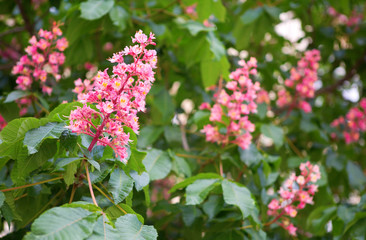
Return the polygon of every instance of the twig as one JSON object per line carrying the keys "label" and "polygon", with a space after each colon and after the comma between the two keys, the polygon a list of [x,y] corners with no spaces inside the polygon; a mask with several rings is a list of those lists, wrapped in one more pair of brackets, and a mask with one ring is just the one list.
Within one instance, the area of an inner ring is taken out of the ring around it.
{"label": "twig", "polygon": [[315,95],[319,95],[325,93],[333,92],[335,90],[340,86],[350,79],[356,74],[358,69],[366,60],[366,50],[365,50],[360,58],[358,59],[357,60],[355,64],[347,74],[341,79],[332,85],[322,88],[317,91],[316,91]]}
{"label": "twig", "polygon": [[285,138],[288,143],[290,147],[300,158],[304,158],[304,157],[300,151],[286,135]]}
{"label": "twig", "polygon": [[94,187],[104,196],[113,204],[120,210],[125,214],[127,214],[127,212],[117,204],[115,204],[115,202],[105,193],[100,189],[97,185],[93,184],[93,188]]}
{"label": "twig", "polygon": [[16,27],[8,30],[1,33],[0,34],[0,38],[7,35],[23,31],[25,30],[25,27],[21,26],[23,27]]}
{"label": "twig", "polygon": [[14,190],[26,188],[37,185],[49,182],[58,180],[64,178],[62,177],[57,177],[55,178],[46,180],[30,184],[28,184],[21,186],[5,189],[1,189],[0,191],[3,192],[13,191]]}
{"label": "twig", "polygon": [[[88,167],[88,164],[85,164],[85,168],[87,176],[88,183],[90,192],[94,205],[98,206],[98,204],[95,198],[93,190],[92,185],[90,178]],[[84,159],[83,161],[85,161]]]}

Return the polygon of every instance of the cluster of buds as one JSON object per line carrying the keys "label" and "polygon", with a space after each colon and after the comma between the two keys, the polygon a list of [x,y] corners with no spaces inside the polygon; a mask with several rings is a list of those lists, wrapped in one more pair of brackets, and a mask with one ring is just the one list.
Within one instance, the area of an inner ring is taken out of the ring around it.
{"label": "cluster of buds", "polygon": [[293,89],[296,91],[294,95],[291,95],[291,93],[285,89],[283,89],[278,92],[278,96],[277,105],[280,107],[290,106],[290,109],[297,108],[301,109],[307,113],[312,111],[311,105],[305,100],[309,99],[314,98],[315,89],[314,84],[317,79],[317,72],[319,65],[318,63],[320,59],[320,52],[314,49],[305,52],[305,56],[297,62],[297,68],[292,68],[290,72],[291,73],[290,78],[285,80],[285,85],[289,88]]}
{"label": "cluster of buds", "polygon": [[[156,67],[157,62],[156,51],[145,49],[149,45],[156,45],[153,41],[154,36],[151,32],[148,38],[140,29],[135,35],[131,42],[138,44],[126,48],[122,51],[113,55],[109,61],[118,64],[113,67],[113,75],[109,77],[107,70],[99,71],[92,85],[92,89],[80,96],[80,102],[85,105],[72,111],[69,116],[70,124],[68,128],[74,132],[86,134],[94,138],[89,148],[89,152],[95,144],[109,146],[114,150],[117,157],[126,163],[127,152],[125,147],[129,141],[129,134],[124,131],[125,126],[130,128],[137,133],[139,128],[137,113],[140,111],[145,111],[145,98],[155,80],[153,71]],[[91,86],[89,81],[87,84],[77,80],[77,87],[85,88]],[[124,56],[132,56],[133,63],[125,63]]]}
{"label": "cluster of buds", "polygon": [[232,81],[227,82],[224,89],[219,88],[218,92],[214,94],[215,104],[211,107],[209,103],[206,102],[200,105],[200,109],[207,109],[211,111],[210,118],[211,124],[205,125],[202,131],[206,136],[206,141],[211,142],[216,142],[224,146],[230,143],[236,144],[245,150],[250,144],[252,139],[251,132],[255,131],[255,125],[249,121],[248,116],[251,113],[257,113],[257,105],[255,101],[260,88],[259,82],[254,83],[249,77],[257,74],[257,61],[255,58],[251,58],[248,62],[241,60],[239,62],[240,67],[233,72],[229,76]]}
{"label": "cluster of buds", "polygon": [[[360,136],[360,132],[365,132],[366,130],[366,98],[362,98],[359,104],[360,105],[350,109],[345,118],[342,116],[334,120],[331,124],[332,127],[341,127],[345,141],[348,144],[358,141]],[[333,133],[332,132],[332,137],[335,138],[337,134]]]}
{"label": "cluster of buds", "polygon": [[333,7],[329,7],[327,11],[329,15],[333,17],[335,23],[341,25],[345,25],[351,28],[353,27],[353,30],[356,31],[359,29],[359,25],[362,23],[363,17],[364,17],[362,12],[358,12],[355,10],[354,9],[349,17],[348,17],[345,15],[337,12]]}
{"label": "cluster of buds", "polygon": [[296,217],[298,210],[305,208],[306,204],[313,204],[313,197],[318,188],[318,187],[315,183],[321,178],[320,171],[318,165],[312,165],[309,161],[300,165],[301,174],[298,176],[294,173],[291,174],[289,178],[285,181],[284,186],[280,188],[278,192],[281,198],[277,199],[273,199],[268,205],[268,210],[267,215],[276,217],[270,223],[276,223],[288,231],[290,235],[296,236],[296,232],[297,228],[291,223],[288,217],[292,218]]}
{"label": "cluster of buds", "polygon": [[64,64],[65,58],[63,52],[68,46],[68,41],[64,38],[58,24],[54,23],[51,31],[40,29],[37,36],[32,36],[29,41],[30,45],[25,50],[27,54],[22,56],[15,66],[13,67],[12,74],[19,75],[16,81],[18,89],[25,90],[30,90],[33,82],[39,82],[42,92],[51,95],[52,91],[52,85],[60,80],[61,76],[59,73],[59,66]]}

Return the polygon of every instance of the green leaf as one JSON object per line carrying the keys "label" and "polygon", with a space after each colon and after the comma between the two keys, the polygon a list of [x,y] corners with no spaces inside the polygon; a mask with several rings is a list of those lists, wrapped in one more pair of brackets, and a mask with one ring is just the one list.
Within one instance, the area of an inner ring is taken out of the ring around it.
{"label": "green leaf", "polygon": [[6,99],[5,99],[4,103],[12,102],[16,100],[24,97],[29,95],[30,93],[25,91],[15,90],[8,94]]}
{"label": "green leaf", "polygon": [[143,162],[148,173],[151,181],[165,178],[170,172],[172,167],[172,164],[169,156],[167,152],[160,150],[156,149],[152,149],[150,150],[149,150]]}
{"label": "green leaf", "polygon": [[94,226],[98,215],[81,208],[75,208],[55,207],[45,212],[38,218],[34,222],[31,227],[31,232],[26,235],[24,239],[26,240],[41,239],[48,240],[55,239],[84,239],[88,237],[93,231]]}
{"label": "green leaf", "polygon": [[90,177],[91,181],[93,184],[96,183],[103,181],[113,169],[113,166],[108,162],[102,162],[100,165],[100,171],[98,171],[90,172]]}
{"label": "green leaf", "polygon": [[95,168],[99,171],[100,171],[100,166],[98,162],[94,160],[90,159],[87,159],[88,162]]}
{"label": "green leaf", "polygon": [[206,38],[209,43],[211,52],[213,53],[215,57],[214,60],[219,61],[220,61],[221,58],[226,55],[226,50],[222,42],[217,38],[213,32],[209,32]]}
{"label": "green leaf", "polygon": [[11,174],[12,181],[19,185],[24,184],[27,177],[29,177],[30,173],[35,170],[38,169],[44,164],[51,158],[54,156],[57,150],[57,145],[55,141],[56,140],[47,139],[49,140],[44,141],[41,146],[39,151],[36,153],[28,156],[24,158],[19,158],[16,162]]}
{"label": "green leaf", "polygon": [[123,201],[129,194],[132,190],[133,186],[133,180],[131,177],[127,176],[125,172],[122,169],[116,168],[111,174],[108,185],[111,193],[116,204],[117,204]]}
{"label": "green leaf", "polygon": [[73,163],[68,164],[63,175],[65,183],[65,184],[69,186],[70,185],[74,183],[75,179],[75,174],[77,171],[77,163],[75,162],[71,162]]}
{"label": "green leaf", "polygon": [[260,163],[263,157],[261,153],[259,152],[254,144],[250,144],[250,145],[247,149],[243,150],[243,149],[239,147],[240,159],[243,163],[244,163],[249,167],[254,166]]}
{"label": "green leaf", "polygon": [[276,126],[272,124],[263,124],[261,127],[261,132],[266,136],[272,139],[277,149],[281,147],[283,144],[284,133],[282,128]]}
{"label": "green leaf", "polygon": [[19,117],[19,108],[17,104],[18,103],[12,102],[10,103],[4,103],[0,104],[0,113],[5,120],[6,122],[10,122],[15,119]]}
{"label": "green leaf", "polygon": [[128,13],[123,7],[119,6],[116,6],[110,10],[109,15],[110,18],[113,24],[118,27],[122,32],[126,27],[127,23],[130,17]]}
{"label": "green leaf", "polygon": [[145,148],[152,145],[159,137],[163,132],[164,131],[164,127],[162,126],[153,126],[149,125],[142,128],[139,135],[137,145],[140,148]]}
{"label": "green leaf", "polygon": [[183,220],[186,226],[191,226],[197,218],[201,216],[202,214],[201,210],[197,207],[192,205],[185,205],[187,206],[182,206],[182,214]]}
{"label": "green leaf", "polygon": [[68,115],[69,116],[71,111],[76,109],[76,107],[82,107],[83,105],[82,103],[78,102],[73,102],[69,103],[61,104],[51,111],[49,115],[48,114],[48,119],[53,122],[62,122],[68,119]]}
{"label": "green leaf", "polygon": [[194,123],[196,124],[198,129],[202,129],[204,125],[206,125],[210,123],[209,116],[210,118],[210,112],[206,111],[199,110],[194,113],[193,118]]}
{"label": "green leaf", "polygon": [[156,240],[158,235],[157,232],[153,226],[151,226],[143,225],[138,219],[136,215],[131,214],[127,214],[123,216],[119,218],[118,218],[115,224],[118,231],[120,235],[119,234],[121,240],[129,240],[133,239],[140,240]]}
{"label": "green leaf", "polygon": [[109,240],[120,239],[119,233],[118,233],[117,229],[113,228],[113,227],[109,221],[109,219],[103,213],[103,215],[99,217],[95,225],[93,230],[93,234],[86,239],[91,240]]}
{"label": "green leaf", "polygon": [[264,5],[263,9],[264,7],[264,9],[273,19],[274,20],[278,21],[279,20],[279,16],[281,13],[281,9],[280,9],[276,7],[271,6],[271,7],[267,5]]}
{"label": "green leaf", "polygon": [[73,162],[79,161],[83,159],[78,157],[74,157],[72,158],[63,158],[57,159],[57,162],[55,166],[55,170],[54,171],[60,170],[59,169],[64,167]]}
{"label": "green leaf", "polygon": [[189,165],[185,159],[181,157],[177,156],[172,152],[169,152],[170,155],[173,160],[173,168],[172,166],[173,171],[177,173],[178,175],[181,174],[182,174],[186,177],[191,177],[192,173],[192,171]]}
{"label": "green leaf", "polygon": [[215,28],[213,27],[207,27],[203,25],[204,24],[192,20],[188,20],[188,21],[182,18],[179,17],[175,19],[175,22],[179,27],[187,29],[191,34],[192,36],[196,36],[199,32],[203,31],[208,32],[215,30]]}
{"label": "green leaf", "polygon": [[227,204],[231,204],[237,206],[238,206],[242,213],[243,217],[243,219],[247,218],[249,216],[253,216],[254,218],[257,212],[256,210],[255,202],[251,196],[251,194],[249,190],[245,187],[239,186],[235,183],[229,181],[225,179],[222,183],[222,186],[224,199]]}
{"label": "green leaf", "polygon": [[[112,220],[114,220],[126,214],[135,214],[140,222],[143,223],[144,223],[144,219],[141,215],[136,213],[131,207],[126,204],[122,203],[119,203],[117,207],[116,205],[110,207],[105,211]],[[122,208],[123,210],[123,211],[121,210]]]}
{"label": "green leaf", "polygon": [[262,14],[263,13],[263,9],[262,7],[258,7],[254,9],[250,9],[245,12],[240,18],[244,24],[248,24],[252,23],[258,19]]}
{"label": "green leaf", "polygon": [[222,209],[224,205],[224,201],[222,197],[217,195],[211,195],[206,202],[202,206],[205,213],[208,215],[209,219],[213,219]]}
{"label": "green leaf", "polygon": [[145,167],[143,163],[143,161],[147,154],[146,152],[139,151],[133,148],[131,150],[131,155],[127,163],[127,167],[138,172],[140,174],[144,172],[145,171]]}
{"label": "green leaf", "polygon": [[140,174],[139,175],[136,171],[132,171],[131,170],[130,175],[133,179],[135,183],[135,187],[137,191],[141,191],[144,187],[148,185],[150,181],[149,176],[147,172],[143,172]]}
{"label": "green leaf", "polygon": [[114,4],[114,0],[89,0],[85,2],[80,3],[81,17],[82,18],[89,20],[93,20],[98,19],[105,15],[106,14],[113,8]]}
{"label": "green leaf", "polygon": [[153,118],[155,116],[154,122],[160,124],[166,124],[170,123],[172,118],[173,118],[175,109],[172,98],[169,93],[165,88],[162,88],[158,93],[158,94],[154,96],[153,109],[154,113]]}
{"label": "green leaf", "polygon": [[349,184],[353,187],[358,189],[361,190],[365,189],[366,180],[366,176],[358,165],[351,161],[349,161],[348,160],[346,170],[347,168],[347,173],[349,181]]}
{"label": "green leaf", "polygon": [[186,189],[186,204],[189,205],[196,205],[202,203],[206,198],[211,190],[215,187],[215,182],[216,184],[219,180],[217,179],[199,179],[194,182],[194,183],[189,185]]}
{"label": "green leaf", "polygon": [[72,152],[75,148],[77,145],[77,138],[78,138],[76,133],[72,133],[70,130],[66,130],[62,132],[60,138],[59,137],[61,146],[63,146],[67,151]]}
{"label": "green leaf", "polygon": [[183,181],[179,183],[174,185],[169,191],[169,193],[172,193],[176,191],[181,188],[184,188],[199,179],[222,179],[222,178],[219,174],[213,173],[200,173],[196,175],[186,179]]}
{"label": "green leaf", "polygon": [[65,130],[64,125],[63,123],[54,123],[52,122],[45,125],[35,129],[33,129],[27,132],[24,139],[23,144],[27,146],[29,154],[32,154],[37,153],[41,144],[44,140],[49,138],[52,139],[58,139],[61,135],[61,133]]}
{"label": "green leaf", "polygon": [[326,231],[326,224],[336,216],[337,212],[337,207],[335,206],[322,206],[317,208],[313,211],[311,213],[307,219],[306,226],[307,224],[307,229],[313,234],[318,236],[322,235],[327,232]]}
{"label": "green leaf", "polygon": [[220,61],[214,61],[211,59],[202,60],[200,65],[201,71],[201,76],[203,83],[204,88],[210,87],[216,84],[221,74],[225,77],[228,76],[228,71],[230,67],[229,63],[226,57],[224,57],[226,56],[222,57]]}
{"label": "green leaf", "polygon": [[1,208],[5,200],[5,196],[3,192],[0,192],[0,206]]}
{"label": "green leaf", "polygon": [[197,6],[197,13],[200,21],[201,20],[202,21],[209,18],[212,14],[220,21],[224,21],[225,19],[226,13],[226,9],[224,5],[222,4],[221,0],[199,0]]}

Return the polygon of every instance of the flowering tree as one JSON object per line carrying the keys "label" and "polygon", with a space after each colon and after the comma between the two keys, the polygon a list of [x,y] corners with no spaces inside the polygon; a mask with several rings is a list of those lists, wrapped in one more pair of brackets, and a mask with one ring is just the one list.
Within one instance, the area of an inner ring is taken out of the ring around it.
{"label": "flowering tree", "polygon": [[365,155],[366,108],[365,83],[366,46],[365,4],[361,1],[240,1],[213,0],[131,1],[99,0],[65,1],[18,0],[1,2],[0,19],[0,172],[0,206],[2,233],[10,239],[180,239],[363,239],[366,235]]}

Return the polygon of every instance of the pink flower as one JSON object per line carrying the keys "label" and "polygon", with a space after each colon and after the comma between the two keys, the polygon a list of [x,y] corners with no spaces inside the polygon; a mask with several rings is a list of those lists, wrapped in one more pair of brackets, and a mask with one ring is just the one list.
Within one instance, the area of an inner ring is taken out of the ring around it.
{"label": "pink flower", "polygon": [[283,88],[278,92],[278,96],[277,105],[280,107],[284,107],[291,104],[290,110],[296,107],[302,109],[306,114],[312,111],[311,105],[306,100],[314,97],[315,90],[314,85],[317,79],[317,71],[319,67],[320,53],[318,50],[314,49],[315,50],[306,51],[303,58],[298,61],[296,68],[292,68],[290,72],[291,76],[285,80],[285,86],[291,89],[295,89],[296,91],[294,96],[291,96],[290,92]]}
{"label": "pink flower", "polygon": [[[231,81],[230,81],[225,84],[225,88],[220,89],[220,91],[214,94],[215,102],[212,109],[208,103],[203,103],[199,109],[207,109],[211,111],[210,118],[211,124],[201,132],[206,133],[206,140],[210,142],[216,142],[219,144],[225,145],[229,143],[233,143],[244,149],[248,148],[252,139],[251,132],[255,131],[255,125],[250,122],[248,118],[248,114],[257,112],[257,106],[256,101],[258,92],[261,90],[258,82],[253,83],[249,76],[257,74],[256,70],[257,62],[255,58],[251,58],[247,63],[243,60],[239,61],[239,65],[243,67],[237,69],[230,74]],[[221,133],[212,129],[218,129],[217,124],[220,124],[220,129],[225,127],[226,133]],[[211,134],[208,137],[207,134]]]}
{"label": "pink flower", "polygon": [[[32,36],[29,41],[31,45],[25,48],[27,55],[22,56],[15,66],[13,68],[12,73],[21,75],[17,79],[18,89],[25,90],[30,90],[33,83],[39,81],[39,85],[43,92],[44,93],[50,95],[53,89],[52,87],[54,83],[58,81],[61,77],[59,73],[59,67],[65,62],[65,55],[59,51],[64,51],[67,46],[67,40],[64,38],[58,39],[63,33],[55,22],[53,25],[52,31],[47,31],[42,29],[38,31],[38,36]],[[62,42],[62,48],[56,47]]]}
{"label": "pink flower", "polygon": [[[288,231],[290,235],[296,236],[296,232],[297,228],[293,224],[289,222],[288,217],[282,220],[282,216],[286,215],[292,218],[296,217],[299,210],[305,208],[306,204],[313,204],[313,197],[318,187],[318,186],[313,183],[320,179],[320,171],[318,165],[312,165],[310,162],[300,163],[301,174],[298,176],[294,173],[291,174],[289,178],[285,180],[284,189],[282,186],[278,192],[280,194],[280,198],[278,201],[276,198],[271,200],[270,204],[268,204],[268,215],[275,217],[277,223],[282,227]],[[296,181],[297,185],[293,183]]]}
{"label": "pink flower", "polygon": [[286,229],[289,233],[290,235],[294,236],[298,235],[296,233],[297,229],[292,223],[290,224],[286,227]]}
{"label": "pink flower", "polygon": [[[73,132],[86,134],[93,137],[93,141],[89,148],[89,152],[95,144],[106,146],[110,146],[120,160],[126,163],[127,152],[126,146],[129,142],[130,135],[125,133],[123,127],[125,126],[130,128],[136,133],[138,133],[139,127],[137,113],[145,110],[145,99],[154,81],[154,73],[153,69],[156,68],[156,52],[145,48],[149,45],[156,45],[152,41],[154,37],[153,33],[147,37],[140,29],[131,40],[139,44],[131,47],[126,47],[124,51],[114,54],[110,61],[118,63],[113,68],[113,75],[109,76],[107,70],[99,71],[96,77],[93,78],[93,84],[90,80],[81,81],[81,79],[76,80],[74,92],[78,94],[78,98],[80,102],[84,103],[84,107],[75,109],[69,115],[70,125],[68,126]],[[130,64],[124,63],[123,57],[129,55],[134,59]],[[101,124],[96,127],[90,119],[99,118]],[[95,111],[89,106],[93,105],[100,111]],[[155,62],[150,60],[155,58]]]}

